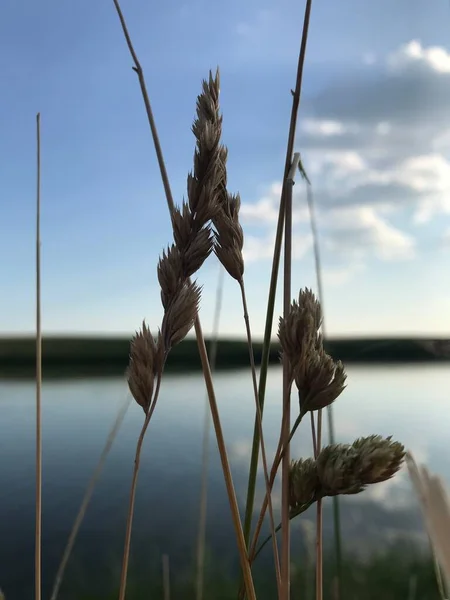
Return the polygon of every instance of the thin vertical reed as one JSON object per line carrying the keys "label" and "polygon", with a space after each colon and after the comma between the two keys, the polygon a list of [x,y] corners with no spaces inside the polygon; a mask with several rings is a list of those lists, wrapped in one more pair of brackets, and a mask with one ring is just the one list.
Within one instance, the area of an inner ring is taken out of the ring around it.
{"label": "thin vertical reed", "polygon": [[272,487],[270,481],[265,446],[262,422],[262,416],[258,400],[258,392],[252,339],[244,282],[241,278],[240,285],[244,314],[251,367],[257,421],[261,450],[264,478],[266,489],[266,496],[268,500],[270,527],[272,538],[275,570],[278,594],[280,598],[282,594],[280,565],[276,533],[271,494]]}
{"label": "thin vertical reed", "polygon": [[[206,531],[207,509],[207,492],[209,457],[209,440],[211,419],[208,398],[206,398],[205,407],[203,433],[202,458],[202,467],[200,509],[199,526],[197,542],[196,588],[196,600],[202,600],[204,587],[204,566]],[[217,283],[215,309],[209,355],[209,360],[212,373],[215,369],[217,355],[219,324],[222,305],[225,270],[219,264],[219,278]]]}
{"label": "thin vertical reed", "polygon": [[35,505],[36,514],[35,519],[35,600],[41,600],[41,560],[42,500],[42,447],[41,414],[42,372],[42,340],[41,317],[41,249],[40,226],[41,204],[41,147],[40,124],[40,112],[36,117],[37,141],[37,179],[36,202],[36,482]]}
{"label": "thin vertical reed", "polygon": [[[319,498],[317,502],[316,523],[316,600],[323,600],[323,521],[322,498]],[[317,432],[316,439],[315,458],[317,459],[321,449],[322,429],[322,410],[319,410],[317,416]]]}
{"label": "thin vertical reed", "polygon": [[[201,363],[211,411],[224,477],[232,515],[241,566],[244,577],[246,591],[250,600],[254,600],[256,596],[243,532],[241,520],[224,438],[215,393],[209,361],[200,320],[197,315],[194,325]],[[133,68],[137,73],[146,110],[164,187],[170,215],[172,222],[175,207],[163,156],[146,86],[142,68],[135,53],[118,0],[113,0],[129,50],[135,64]]]}
{"label": "thin vertical reed", "polygon": [[145,418],[144,423],[139,436],[136,448],[133,473],[132,479],[127,518],[126,531],[121,574],[120,583],[119,600],[124,600],[126,592],[128,568],[131,543],[131,537],[134,513],[135,499],[142,447],[145,436],[147,430],[158,399],[162,376],[161,371],[157,378],[157,382],[153,400]]}
{"label": "thin vertical reed", "polygon": [[[290,600],[290,511],[289,488],[290,452],[289,445],[285,451],[282,463],[282,532],[281,565],[282,592],[281,600]],[[292,195],[295,175],[298,165],[300,155],[296,153],[286,181],[285,225],[284,270],[283,286],[284,290],[283,303],[283,315],[286,320],[290,311],[291,301],[292,247]],[[287,441],[290,431],[290,385],[288,363],[284,360],[283,365],[283,413],[282,438]]]}
{"label": "thin vertical reed", "polygon": [[[322,310],[322,333],[324,341],[324,345],[326,348],[326,333],[324,309],[324,300],[322,272],[320,248],[312,187],[308,180],[306,185],[307,197],[307,203],[309,212],[311,232],[312,234],[316,276],[317,281],[318,297]],[[335,495],[332,499],[333,509],[334,535],[336,560],[336,600],[342,599],[342,552],[340,512],[339,496]],[[327,408],[329,439],[329,444],[335,444],[335,439],[333,413],[333,407],[331,403]]]}
{"label": "thin vertical reed", "polygon": [[[276,233],[268,298],[261,365],[258,392],[261,415],[263,415],[268,366],[273,323],[275,301],[282,244],[285,213],[286,180],[291,167],[294,145],[298,111],[300,103],[303,73],[309,27],[312,0],[307,0],[305,8],[303,27],[297,67],[295,90],[291,93],[293,97],[287,145],[282,189]],[[250,544],[250,537],[253,514],[260,441],[258,423],[256,414],[255,419],[246,503],[244,526],[245,541],[248,549]]]}

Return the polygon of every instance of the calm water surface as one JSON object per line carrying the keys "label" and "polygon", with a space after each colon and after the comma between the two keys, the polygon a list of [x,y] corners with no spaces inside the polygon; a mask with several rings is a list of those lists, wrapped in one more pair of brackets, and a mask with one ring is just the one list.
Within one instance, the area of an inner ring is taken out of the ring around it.
{"label": "calm water surface", "polygon": [[[169,553],[172,569],[188,573],[193,563],[198,512],[205,392],[201,374],[166,375],[159,402],[145,440],[137,495],[131,573],[159,569],[161,553]],[[46,381],[43,392],[43,554],[44,586],[48,592],[79,504],[120,406],[127,400],[127,387],[124,379]],[[337,441],[348,442],[360,436],[378,433],[397,438],[450,483],[450,456],[448,449],[450,414],[450,365],[352,367],[348,368],[348,387],[336,404],[334,413]],[[0,584],[9,599],[29,599],[33,596],[35,395],[32,381],[0,381]],[[100,585],[117,582],[136,440],[143,420],[143,411],[132,403],[112,449],[81,530],[68,571],[64,590],[82,587],[94,575]],[[420,541],[424,534],[407,478],[403,472],[392,482],[382,484],[360,496],[344,499],[342,505],[346,549],[359,551],[384,546],[403,536]],[[244,501],[254,415],[251,382],[248,371],[216,374],[216,390],[239,500]],[[217,450],[212,434],[209,474],[208,549],[226,569],[235,565],[233,533]],[[264,419],[267,450],[273,454],[279,435],[281,369],[270,370]],[[311,455],[310,432],[305,424],[294,439],[292,455]],[[308,522],[314,515],[306,514],[294,531],[308,532]]]}

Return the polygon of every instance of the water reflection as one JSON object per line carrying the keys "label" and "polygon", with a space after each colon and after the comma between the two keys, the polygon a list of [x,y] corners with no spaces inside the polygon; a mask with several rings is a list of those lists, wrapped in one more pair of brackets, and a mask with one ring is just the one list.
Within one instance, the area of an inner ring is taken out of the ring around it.
{"label": "water reflection", "polygon": [[[202,433],[205,393],[201,374],[167,375],[162,388],[160,400],[145,443],[136,504],[134,551],[131,570],[159,563],[162,552],[169,552],[173,568],[189,570],[192,564],[198,511]],[[128,395],[124,379],[46,381],[43,392],[43,502],[44,586],[48,589],[83,494],[119,408]],[[335,419],[338,441],[347,442],[359,436],[378,433],[399,439],[422,460],[450,481],[450,456],[446,453],[450,407],[446,393],[450,371],[446,364],[406,367],[350,367],[348,387],[336,404]],[[34,467],[34,388],[31,382],[0,382],[0,583],[11,599],[31,598],[33,593]],[[97,580],[113,584],[120,564],[129,487],[136,440],[143,418],[142,409],[132,404],[111,452],[82,527],[69,569],[67,581],[86,582],[90,571],[95,572]],[[344,499],[342,510],[346,549],[369,550],[401,536],[423,540],[423,531],[406,474],[402,473],[394,481],[379,485],[362,496]],[[235,483],[241,502],[245,498],[247,469],[254,415],[251,381],[248,372],[220,373],[215,378],[217,395]],[[211,450],[208,525],[208,549],[221,556],[226,566],[234,563],[234,540],[218,454],[212,433]],[[281,369],[270,370],[264,419],[268,453],[274,453],[279,434]],[[293,445],[292,455],[311,455],[311,435],[306,423],[301,427]],[[326,536],[331,535],[331,519],[325,518]],[[324,511],[329,512],[331,503],[326,502]],[[303,520],[314,519],[311,512]]]}

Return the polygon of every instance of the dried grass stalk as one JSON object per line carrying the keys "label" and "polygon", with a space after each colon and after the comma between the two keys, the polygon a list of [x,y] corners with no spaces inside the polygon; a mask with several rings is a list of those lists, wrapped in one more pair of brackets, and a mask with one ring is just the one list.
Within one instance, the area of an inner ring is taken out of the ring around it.
{"label": "dried grass stalk", "polygon": [[[217,196],[223,185],[224,171],[221,160],[223,153],[220,149],[220,118],[218,112],[219,76],[217,71],[215,78],[210,74],[208,82],[203,82],[203,91],[197,100],[197,116],[193,126],[196,143],[193,173],[188,175],[188,202],[184,202],[181,208],[171,208],[175,244],[162,254],[158,264],[157,272],[161,290],[161,300],[165,310],[157,343],[145,324],[132,340],[128,373],[128,383],[135,400],[144,410],[145,420],[137,445],[127,524],[120,590],[120,600],[124,600],[125,595],[135,494],[142,443],[157,401],[164,365],[170,350],[185,337],[195,323],[200,346],[204,341],[198,321],[198,310],[200,298],[200,288],[189,279],[201,266],[212,251],[212,240],[210,222],[218,209]],[[217,435],[233,514],[243,570],[246,576],[246,584],[250,599],[254,599],[255,594],[244,543],[237,504],[226,454],[215,404],[212,382],[206,379]],[[156,389],[153,391],[156,378]]]}
{"label": "dried grass stalk", "polygon": [[41,154],[40,131],[40,112],[36,117],[37,139],[37,180],[36,203],[36,458],[36,466],[35,521],[35,600],[41,600],[41,589],[42,585],[41,581],[42,525],[42,441],[41,422],[42,418],[41,409],[42,379],[42,341],[41,318],[41,250],[40,227],[41,205]]}
{"label": "dried grass stalk", "polygon": [[[450,588],[450,503],[449,496],[442,481],[438,476],[431,474],[425,466],[418,466],[410,452],[406,454],[406,462],[411,480],[418,496],[430,539],[433,551],[442,570],[446,585],[447,591],[447,595]],[[439,570],[436,574],[439,580]]]}
{"label": "dried grass stalk", "polygon": [[[262,424],[262,415],[259,403],[258,388],[250,322],[248,311],[244,279],[244,261],[242,252],[244,240],[243,231],[239,221],[240,199],[239,194],[233,195],[227,192],[227,171],[226,167],[227,151],[225,147],[221,145],[215,146],[217,155],[217,184],[215,188],[217,207],[213,216],[214,230],[214,251],[219,260],[230,276],[238,282],[240,288],[246,331],[250,362],[256,413],[256,422],[261,451],[263,470],[269,509],[270,525],[273,536],[273,548],[276,577],[278,589],[281,594],[281,580],[277,545],[275,534],[275,523],[273,513],[269,475]],[[222,119],[219,113],[219,89],[214,89],[215,94],[209,103],[205,103],[211,116],[211,139],[220,139]]]}

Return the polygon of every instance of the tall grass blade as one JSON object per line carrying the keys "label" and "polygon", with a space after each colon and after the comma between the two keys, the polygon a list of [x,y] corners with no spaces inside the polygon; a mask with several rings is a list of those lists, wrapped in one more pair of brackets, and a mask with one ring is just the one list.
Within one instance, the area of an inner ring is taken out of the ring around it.
{"label": "tall grass blade", "polygon": [[448,593],[450,589],[450,500],[441,480],[437,476],[430,474],[424,466],[418,466],[409,451],[406,457],[406,462],[411,480],[419,500],[429,536],[434,559],[436,578],[440,596],[443,600],[447,597],[445,592],[443,578]]}
{"label": "tall grass blade", "polygon": [[[317,283],[318,297],[322,310],[323,317],[322,322],[322,333],[324,340],[324,345],[326,348],[326,333],[324,309],[324,300],[322,270],[320,248],[312,187],[307,175],[306,178],[306,184],[307,200],[313,244],[316,277]],[[335,496],[332,498],[333,508],[334,535],[336,566],[336,600],[340,600],[343,596],[342,583],[342,544],[339,497]],[[333,407],[331,403],[327,408],[329,440],[329,444],[335,444],[335,439],[333,413]]]}
{"label": "tall grass blade", "polygon": [[[267,377],[274,313],[275,302],[284,225],[285,211],[286,180],[291,166],[294,146],[298,111],[300,102],[303,72],[305,58],[312,0],[307,0],[305,10],[303,28],[298,60],[295,89],[292,93],[293,98],[290,121],[283,178],[283,182],[276,233],[266,315],[264,338],[261,362],[258,392],[261,416],[263,415]],[[247,547],[249,547],[253,513],[260,442],[258,424],[256,415],[255,420],[248,483],[244,527],[244,536]]]}
{"label": "tall grass blade", "polygon": [[[290,600],[290,492],[289,485],[290,451],[288,444],[282,462],[282,503],[281,512],[282,534],[281,561],[281,570],[282,589],[281,600]],[[286,180],[285,233],[283,288],[283,315],[286,320],[290,311],[291,303],[292,252],[292,199],[294,180],[300,158],[300,154],[296,152]],[[287,361],[283,361],[283,404],[282,439],[287,440],[290,433],[290,412],[291,408],[290,395],[290,385]]]}
{"label": "tall grass blade", "polygon": [[[196,600],[202,600],[204,587],[204,567],[206,536],[207,504],[207,492],[209,457],[209,440],[211,420],[208,398],[206,398],[203,431],[201,485],[200,512],[197,545],[196,584]],[[223,291],[225,271],[221,265],[219,265],[219,275],[216,292],[215,310],[214,315],[211,341],[209,352],[209,359],[211,371],[214,372],[216,364],[218,341],[218,336],[223,295]]]}
{"label": "tall grass blade", "polygon": [[[242,526],[237,499],[232,477],[215,394],[211,371],[202,329],[199,317],[197,316],[194,323],[195,331],[210,407],[227,491],[238,548],[241,567],[244,577],[246,591],[250,600],[256,599],[255,592]],[[129,50],[135,64],[133,68],[137,73],[157,156],[172,224],[175,207],[157,131],[141,65],[134,50],[118,0],[113,0]]]}
{"label": "tall grass blade", "polygon": [[281,587],[281,580],[280,565],[273,510],[271,494],[272,487],[270,481],[265,446],[262,422],[262,417],[259,403],[257,382],[252,339],[244,282],[242,278],[240,284],[246,329],[252,376],[258,430],[261,447],[261,453],[263,465],[263,470],[266,489],[266,496],[268,500],[269,518],[272,537],[274,561],[278,595],[280,597],[282,592]]}
{"label": "tall grass blade", "polygon": [[35,600],[41,600],[41,582],[42,510],[42,446],[41,413],[42,375],[42,340],[41,317],[41,246],[40,227],[41,205],[41,147],[40,124],[40,112],[36,117],[37,141],[37,181],[36,204],[36,482],[35,505],[36,516],[35,519]]}

